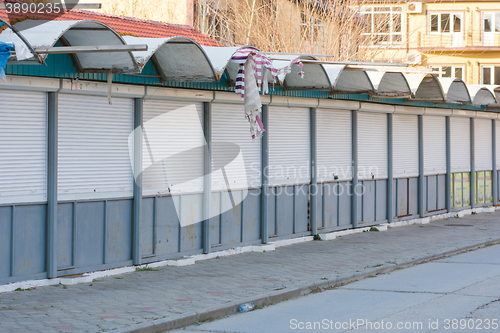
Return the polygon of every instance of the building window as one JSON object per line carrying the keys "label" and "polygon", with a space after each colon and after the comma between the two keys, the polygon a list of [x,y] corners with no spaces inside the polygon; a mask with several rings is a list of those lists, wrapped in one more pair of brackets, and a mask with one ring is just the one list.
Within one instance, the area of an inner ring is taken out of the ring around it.
{"label": "building window", "polygon": [[491,85],[500,85],[500,66],[482,66],[482,84]]}
{"label": "building window", "polygon": [[372,36],[372,45],[381,45],[402,44],[402,6],[363,6],[361,9],[361,16],[367,23],[367,32],[363,35]]}
{"label": "building window", "polygon": [[490,12],[486,13],[483,13],[483,31],[486,32],[500,32],[500,12]]}
{"label": "building window", "polygon": [[458,13],[439,13],[435,14],[430,14],[430,29],[431,33],[458,33],[462,32],[462,14]]}
{"label": "building window", "polygon": [[441,78],[459,78],[463,80],[464,80],[464,66],[433,66],[432,65],[431,70],[437,72],[442,72],[441,74],[437,74],[435,75]]}
{"label": "building window", "polygon": [[310,52],[320,53],[324,52],[326,47],[325,42],[325,31],[326,27],[325,22],[318,18],[305,12],[301,12],[301,34],[302,38],[306,40],[310,46]]}

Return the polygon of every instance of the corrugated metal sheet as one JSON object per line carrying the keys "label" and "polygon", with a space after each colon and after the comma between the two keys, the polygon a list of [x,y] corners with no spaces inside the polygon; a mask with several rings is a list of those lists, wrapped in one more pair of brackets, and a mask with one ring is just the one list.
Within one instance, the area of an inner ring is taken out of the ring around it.
{"label": "corrugated metal sheet", "polygon": [[59,130],[58,137],[59,141],[58,162],[58,194],[60,200],[69,200],[103,198],[130,197],[133,192],[133,178],[128,147],[128,137],[133,129],[133,99],[113,98],[113,104],[109,105],[107,98],[102,97],[62,94],[59,97]]}
{"label": "corrugated metal sheet", "polygon": [[144,102],[143,127],[144,134],[143,153],[143,192],[144,196],[170,192],[179,193],[203,191],[203,147],[205,143],[202,125],[203,121],[201,103],[193,103],[153,100],[148,100]]}
{"label": "corrugated metal sheet", "polygon": [[[230,104],[212,103],[212,141],[214,144],[212,148],[212,158],[231,161],[235,158],[229,155],[235,150],[228,146],[215,144],[225,142],[234,143],[239,147],[243,157],[245,168],[241,168],[237,164],[230,164],[225,167],[227,173],[231,175],[231,189],[253,187],[257,187],[261,185],[261,139],[259,138],[252,140],[250,133],[250,124],[246,118],[243,104]],[[212,173],[212,190],[219,190],[227,188],[221,173]]]}
{"label": "corrugated metal sheet", "polygon": [[3,103],[0,112],[0,203],[14,203],[46,201],[47,153],[47,99],[45,93],[21,91],[0,91],[0,99]]}
{"label": "corrugated metal sheet", "polygon": [[387,178],[387,169],[388,157],[387,150],[388,146],[387,139],[387,115],[374,113],[358,112],[358,167],[360,179],[383,179]]}
{"label": "corrugated metal sheet", "polygon": [[414,115],[393,114],[393,159],[394,177],[399,178],[404,178],[419,176],[419,162],[418,131],[418,116]]}
{"label": "corrugated metal sheet", "polygon": [[319,108],[316,110],[317,130],[317,163],[318,181],[330,181],[335,179],[334,175],[337,175],[339,180],[350,180],[352,177],[352,158],[351,111],[347,111]]}
{"label": "corrugated metal sheet", "polygon": [[269,178],[271,184],[289,184],[306,183],[310,181],[310,131],[309,126],[310,122],[309,115],[310,112],[308,108],[269,106],[269,128],[265,135],[269,135]]}
{"label": "corrugated metal sheet", "polygon": [[423,116],[423,130],[424,152],[424,174],[427,175],[445,174],[446,172],[446,118],[437,116]]}
{"label": "corrugated metal sheet", "polygon": [[480,119],[478,118],[474,120],[475,132],[474,130],[475,163],[475,171],[492,171],[492,120],[488,119]]}
{"label": "corrugated metal sheet", "polygon": [[470,171],[470,118],[451,117],[450,121],[451,157],[451,172],[466,172]]}

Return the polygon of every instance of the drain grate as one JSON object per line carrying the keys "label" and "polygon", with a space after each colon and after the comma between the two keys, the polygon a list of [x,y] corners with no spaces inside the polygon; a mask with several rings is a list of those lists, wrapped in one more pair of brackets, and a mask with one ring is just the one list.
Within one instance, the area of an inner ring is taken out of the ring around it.
{"label": "drain grate", "polygon": [[445,226],[461,227],[473,227],[473,225],[467,224],[446,224]]}

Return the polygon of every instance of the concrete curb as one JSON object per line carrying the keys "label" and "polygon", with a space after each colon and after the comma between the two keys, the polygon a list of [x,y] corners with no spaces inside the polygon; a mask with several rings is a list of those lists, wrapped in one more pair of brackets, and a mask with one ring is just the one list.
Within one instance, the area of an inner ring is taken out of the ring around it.
{"label": "concrete curb", "polygon": [[387,273],[396,270],[431,261],[458,254],[465,251],[474,250],[481,248],[488,244],[500,243],[500,238],[492,240],[437,253],[400,263],[394,264],[385,264],[379,267],[366,270],[324,281],[313,282],[312,284],[303,285],[292,289],[280,290],[260,295],[251,299],[237,301],[225,304],[225,305],[208,308],[195,312],[189,312],[173,317],[160,319],[150,322],[146,322],[125,328],[114,330],[117,333],[156,333],[181,328],[198,323],[203,320],[220,318],[234,314],[239,312],[239,305],[248,302],[252,302],[257,306],[263,306],[310,294],[316,288],[326,288],[335,287],[355,281],[364,279],[370,276]]}

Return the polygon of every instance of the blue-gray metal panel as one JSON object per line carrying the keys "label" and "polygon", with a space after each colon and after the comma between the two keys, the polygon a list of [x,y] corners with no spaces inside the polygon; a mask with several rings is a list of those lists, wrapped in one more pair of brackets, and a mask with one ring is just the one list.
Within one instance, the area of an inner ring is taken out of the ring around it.
{"label": "blue-gray metal panel", "polygon": [[309,223],[308,212],[309,197],[308,192],[308,186],[306,185],[295,186],[295,203],[294,207],[295,221],[295,233],[297,234],[302,232],[306,232],[311,230]]}
{"label": "blue-gray metal panel", "polygon": [[180,251],[183,252],[193,250],[202,249],[202,233],[203,231],[202,226],[202,222],[200,222],[184,227],[182,227],[180,232],[181,234],[181,246]]}
{"label": "blue-gray metal panel", "polygon": [[440,210],[446,209],[446,175],[440,175],[438,176],[437,195],[437,209],[442,209]]}
{"label": "blue-gray metal panel", "polygon": [[57,268],[60,269],[67,268],[73,266],[73,203],[65,203],[63,204],[59,203],[57,209],[57,236],[56,240],[57,248]]}
{"label": "blue-gray metal panel", "polygon": [[[268,185],[268,177],[269,153],[269,147],[268,132],[267,135],[263,135],[262,139],[261,150],[261,170],[266,170],[263,172],[261,172],[261,181],[262,185],[261,188],[262,192],[261,197],[261,235],[262,243],[266,244],[268,241],[268,198],[271,194]],[[268,128],[268,106],[263,104],[262,109],[262,120],[264,128]]]}
{"label": "blue-gray metal panel", "polygon": [[376,183],[376,208],[375,220],[378,221],[387,220],[387,180],[377,180]]}
{"label": "blue-gray metal panel", "polygon": [[6,206],[4,207],[0,207],[0,279],[6,277],[10,277],[11,263],[11,251],[12,243],[11,245],[12,233],[11,227],[12,223],[12,207]]}
{"label": "blue-gray metal panel", "polygon": [[[231,206],[231,202],[227,192],[222,192],[221,198],[222,202],[221,205],[223,213],[221,215],[221,244],[225,245],[230,244],[239,243],[241,240],[241,214],[242,204]],[[241,191],[234,191],[230,193],[234,196],[241,196]],[[241,200],[234,199],[235,202],[241,202]],[[231,207],[233,208],[227,209],[223,207]]]}
{"label": "blue-gray metal panel", "polygon": [[260,239],[260,194],[259,196],[260,191],[257,189],[249,190],[249,191],[247,196],[243,202],[243,208],[242,241],[244,242],[256,240]]}
{"label": "blue-gray metal panel", "polygon": [[150,256],[154,254],[154,242],[155,232],[154,227],[155,205],[155,197],[150,197],[148,198],[143,198],[142,200],[140,230],[140,235],[141,239],[140,243],[141,247],[141,251],[140,252],[142,257],[146,257]]}
{"label": "blue-gray metal panel", "polygon": [[[143,195],[142,190],[143,185],[141,177],[134,178],[133,183],[133,192],[132,225],[131,224],[132,232],[132,239],[130,240],[132,244],[132,258],[135,266],[136,265],[140,264],[143,255],[142,253],[141,238],[142,202]],[[134,130],[143,127],[143,99],[139,98],[135,98],[134,100],[133,121],[134,135],[133,150],[134,148],[133,157],[133,170],[140,170],[142,165],[143,157],[143,142],[140,130],[136,131]],[[150,250],[154,253],[154,247]],[[151,238],[151,243],[154,242]]]}
{"label": "blue-gray metal panel", "polygon": [[267,219],[268,237],[275,236],[277,235],[276,222],[276,194],[277,188],[275,187],[273,188],[269,188],[269,194],[267,197],[268,202],[267,207]]}
{"label": "blue-gray metal panel", "polygon": [[174,198],[170,196],[165,197],[158,197],[156,201],[156,212],[157,216],[156,227],[156,252],[157,256],[166,254],[177,253],[179,248],[179,221],[174,204]]}
{"label": "blue-gray metal panel", "polygon": [[220,215],[220,192],[212,193],[211,198],[211,212],[213,216],[210,220],[210,241],[212,246],[221,244],[221,232],[220,225],[221,227],[220,220],[221,216]]}
{"label": "blue-gray metal panel", "polygon": [[[351,191],[356,194],[355,195],[357,198],[356,203],[357,201],[356,208],[357,206],[356,213],[357,221],[358,223],[362,223],[363,219],[363,214],[362,216],[363,210],[363,200],[362,189],[363,183],[364,182],[360,181],[356,183],[359,185],[356,189],[357,190],[353,189]],[[355,223],[354,228],[358,227]],[[358,191],[360,192],[356,192],[356,191]]]}
{"label": "blue-gray metal panel", "polygon": [[57,245],[57,218],[58,214],[57,207],[58,203],[57,188],[58,148],[58,94],[53,92],[48,92],[47,107],[48,135],[47,142],[48,148],[47,171],[47,230],[46,269],[48,278],[53,278],[57,277],[57,264],[58,260]]}
{"label": "blue-gray metal panel", "polygon": [[15,276],[35,274],[40,273],[45,271],[46,255],[46,205],[31,205],[29,206],[16,206],[14,223],[15,227],[13,236],[14,242],[15,264]]}
{"label": "blue-gray metal panel", "polygon": [[410,178],[409,183],[410,188],[409,189],[409,196],[408,200],[409,204],[409,213],[412,215],[416,215],[419,213],[418,208],[418,178]]}
{"label": "blue-gray metal panel", "polygon": [[339,222],[339,226],[349,225],[353,224],[351,222],[351,195],[349,195],[352,182],[346,182],[344,183],[339,183],[339,216],[338,220]]}
{"label": "blue-gray metal panel", "polygon": [[107,201],[107,210],[106,229],[107,233],[106,246],[107,255],[106,263],[112,263],[126,261],[132,259],[132,224],[133,204],[133,200],[121,200],[117,201]]}
{"label": "blue-gray metal panel", "polygon": [[408,183],[407,178],[403,178],[401,179],[397,179],[397,216],[399,217],[408,215]]}
{"label": "blue-gray metal panel", "polygon": [[[319,230],[319,228],[324,228],[323,207],[323,184],[317,184],[316,187],[316,192],[317,190],[316,197],[316,226]],[[314,191],[313,187],[312,189],[311,187],[311,191]]]}
{"label": "blue-gray metal panel", "polygon": [[371,222],[375,221],[375,213],[376,187],[377,185],[375,180],[371,181],[364,180],[363,183],[363,192],[362,203],[363,203],[362,207],[363,211],[362,212],[363,222]]}
{"label": "blue-gray metal panel", "polygon": [[76,206],[76,223],[75,266],[78,267],[98,265],[103,263],[104,246],[104,217],[105,213],[104,209],[105,203],[101,201],[97,202],[79,202]]}
{"label": "blue-gray metal panel", "polygon": [[277,188],[277,198],[276,196],[277,203],[276,208],[277,206],[277,232],[278,236],[289,235],[293,234],[294,230],[293,228],[294,216],[294,194],[295,186],[284,186]]}
{"label": "blue-gray metal panel", "polygon": [[397,179],[393,179],[392,184],[392,198],[393,206],[392,204],[393,209],[392,216],[395,217],[399,214],[397,214],[398,210],[398,203],[397,199],[398,191],[398,183]]}
{"label": "blue-gray metal panel", "polygon": [[433,211],[438,209],[437,206],[437,176],[426,176],[427,179],[426,179],[425,183],[426,187],[426,191],[423,193],[426,193],[427,201],[427,207],[426,211]]}
{"label": "blue-gray metal panel", "polygon": [[329,228],[336,227],[338,222],[338,197],[339,183],[325,183],[323,189],[324,214],[324,228]]}

